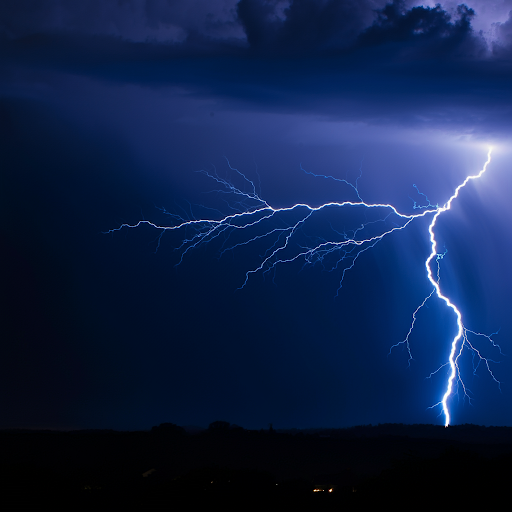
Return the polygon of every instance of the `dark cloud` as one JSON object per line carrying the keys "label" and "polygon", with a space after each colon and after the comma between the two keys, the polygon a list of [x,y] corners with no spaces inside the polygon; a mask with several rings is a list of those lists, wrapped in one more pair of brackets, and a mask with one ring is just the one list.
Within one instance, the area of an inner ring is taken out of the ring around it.
{"label": "dark cloud", "polygon": [[[81,36],[104,36],[123,39],[126,43],[133,42],[171,44],[173,51],[182,51],[202,40],[210,44],[223,40],[225,44],[219,47],[221,52],[231,45],[239,46],[233,40],[235,34],[245,34],[250,50],[258,50],[261,54],[306,56],[310,54],[329,54],[334,51],[353,52],[362,46],[375,47],[392,44],[435,57],[451,55],[456,48],[461,55],[480,56],[484,48],[483,40],[472,32],[471,21],[476,13],[463,4],[457,8],[454,19],[440,6],[407,8],[402,0],[384,5],[379,0],[291,0],[285,8],[283,2],[278,0],[240,0],[235,6],[232,0],[212,2],[197,0],[186,2],[182,0],[94,0],[86,3],[57,0],[7,0],[0,5],[0,35],[11,40],[37,35],[60,35],[73,40]],[[506,23],[499,26],[499,33],[506,33]]]}
{"label": "dark cloud", "polygon": [[496,39],[493,43],[492,49],[495,56],[499,58],[509,58],[512,54],[512,11],[510,11],[508,20],[503,23],[495,23],[493,27]]}
{"label": "dark cloud", "polygon": [[237,6],[237,12],[238,18],[244,29],[249,45],[254,48],[264,47],[268,49],[275,40],[282,24],[280,20],[275,19],[275,12],[276,2],[268,1],[256,2],[252,0],[241,0]]}
{"label": "dark cloud", "polygon": [[199,31],[209,36],[218,37],[230,37],[242,35],[236,22],[234,8],[235,0],[91,0],[86,2],[62,0],[6,0],[0,3],[0,34],[5,37],[16,38],[34,34],[63,32],[77,34],[97,34],[115,36],[131,41],[157,40],[162,41],[182,41],[191,32]]}
{"label": "dark cloud", "polygon": [[[512,109],[510,60],[511,20],[495,26],[501,41],[489,52],[482,36],[472,29],[473,10],[462,4],[451,14],[441,6],[408,8],[404,2],[396,0],[384,5],[374,0],[293,0],[288,3],[275,0],[240,0],[236,5],[232,2],[212,2],[211,9],[201,0],[192,3],[201,8],[194,22],[186,3],[181,1],[156,0],[92,3],[85,7],[63,10],[64,3],[54,0],[44,9],[41,2],[32,0],[34,14],[23,19],[20,8],[13,2],[4,2],[1,7],[0,65],[5,77],[19,76],[19,69],[29,69],[31,73],[49,70],[88,76],[103,80],[159,86],[178,85],[198,95],[213,95],[255,106],[257,110],[312,113],[373,123],[426,124],[430,126],[477,126],[481,129],[509,126],[508,116],[502,114]],[[182,31],[179,41],[164,41],[141,36],[171,26]],[[219,31],[214,34],[205,29],[208,24],[229,26],[235,24],[246,39],[227,36]],[[130,28],[128,21],[136,19],[135,12],[141,14],[138,26]],[[72,27],[80,25],[81,29],[63,30]]]}
{"label": "dark cloud", "polygon": [[276,1],[242,0],[237,5],[237,14],[247,36],[248,42],[252,49],[265,53],[302,55],[315,54],[331,54],[337,51],[343,54],[352,53],[363,47],[383,48],[387,54],[402,54],[410,59],[425,58],[480,58],[486,53],[485,39],[473,32],[471,25],[475,12],[465,5],[459,5],[453,17],[438,4],[434,7],[414,7],[407,9],[404,0],[395,0],[379,9],[373,1],[335,0],[294,0],[284,11],[284,20],[276,16]]}
{"label": "dark cloud", "polygon": [[[169,72],[177,60],[190,57],[237,57],[242,60],[228,74],[239,76],[234,82],[244,82],[253,77],[245,62],[249,59],[253,68],[280,58],[294,57],[298,69],[313,72],[328,72],[335,68],[347,70],[354,68],[380,69],[390,63],[394,66],[427,59],[431,61],[482,61],[485,57],[486,48],[483,38],[472,31],[471,22],[474,12],[464,5],[459,6],[453,19],[441,6],[405,8],[403,2],[397,0],[377,10],[372,0],[357,2],[353,0],[292,0],[287,8],[279,10],[281,2],[266,0],[240,0],[237,5],[236,16],[247,37],[247,46],[242,40],[230,37],[213,37],[187,23],[183,3],[160,0],[119,3],[115,17],[107,7],[118,3],[89,4],[87,9],[66,10],[55,0],[45,11],[37,0],[33,0],[35,15],[22,18],[20,9],[8,1],[0,8],[1,30],[4,59],[21,64],[28,61],[32,64],[56,66],[66,71],[96,74],[98,69],[111,79],[114,68],[120,80],[136,80],[138,74],[144,82],[148,74],[148,67],[160,69],[156,73],[162,82],[175,82],[191,74]],[[140,38],[147,32],[165,25],[171,31],[166,35],[182,38],[177,42]],[[197,59],[188,62],[187,69],[210,66],[209,62]],[[135,20],[138,10],[145,15],[137,26],[128,27],[128,19]],[[313,62],[312,57],[328,58],[325,62]],[[138,37],[118,37],[138,32]],[[282,62],[291,71],[290,62]],[[128,5],[134,11],[128,16]],[[208,84],[202,75],[201,84]],[[175,19],[182,24],[173,25]]]}
{"label": "dark cloud", "polygon": [[298,53],[304,54],[314,51],[328,51],[334,49],[346,48],[355,41],[358,35],[371,24],[375,17],[375,2],[371,0],[325,0],[321,1],[305,0],[295,0],[283,11],[284,19],[280,19],[276,14],[276,8],[278,4],[274,1],[240,0],[237,6],[237,14],[247,36],[247,40],[252,48],[275,52]]}
{"label": "dark cloud", "polygon": [[484,39],[479,35],[474,33],[471,26],[471,21],[476,13],[464,4],[457,6],[455,20],[438,4],[434,7],[415,7],[406,11],[403,1],[394,0],[392,4],[388,4],[379,12],[377,21],[360,35],[359,44],[371,46],[396,45],[410,58],[436,58],[444,60],[448,58],[482,58],[486,52],[486,45]]}

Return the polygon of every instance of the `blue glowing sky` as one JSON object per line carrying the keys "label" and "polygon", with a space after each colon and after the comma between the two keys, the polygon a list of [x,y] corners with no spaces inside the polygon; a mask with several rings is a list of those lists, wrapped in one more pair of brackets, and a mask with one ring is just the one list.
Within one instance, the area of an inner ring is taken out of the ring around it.
{"label": "blue glowing sky", "polygon": [[[3,283],[1,427],[102,428],[137,429],[165,422],[205,426],[218,418],[250,428],[333,427],[391,422],[444,424],[439,409],[428,409],[443,397],[447,371],[425,378],[446,361],[455,327],[454,315],[433,298],[420,313],[410,341],[414,359],[409,367],[407,351],[389,348],[407,335],[413,311],[430,292],[424,264],[430,250],[427,219],[390,236],[360,257],[336,297],[341,272],[296,263],[278,267],[274,276],[251,278],[243,290],[237,290],[268,246],[260,242],[219,256],[219,242],[190,251],[178,268],[180,235],[165,234],[156,253],[158,233],[146,227],[104,235],[104,231],[143,219],[167,222],[159,208],[182,215],[208,216],[216,209],[229,212],[211,179],[195,171],[217,169],[218,174],[236,180],[225,159],[260,185],[262,198],[277,208],[303,201],[315,205],[348,198],[349,186],[308,175],[300,169],[355,182],[364,201],[392,204],[404,212],[421,199],[413,184],[435,204],[443,204],[467,175],[481,170],[491,144],[494,157],[484,177],[469,184],[435,228],[440,247],[447,252],[441,264],[442,288],[461,309],[467,329],[495,335],[503,354],[482,343],[502,391],[481,366],[473,376],[471,356],[460,362],[472,399],[451,400],[452,422],[512,426],[512,278],[511,191],[512,1],[467,1],[467,5],[369,0],[213,0],[109,0],[82,2],[10,0],[0,4],[0,145]],[[347,211],[332,218],[338,229],[352,229],[360,220]]]}

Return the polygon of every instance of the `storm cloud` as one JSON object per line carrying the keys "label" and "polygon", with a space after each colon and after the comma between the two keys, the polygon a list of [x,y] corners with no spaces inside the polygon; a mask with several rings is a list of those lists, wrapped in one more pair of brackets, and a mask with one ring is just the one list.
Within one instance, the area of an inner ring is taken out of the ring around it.
{"label": "storm cloud", "polygon": [[198,95],[212,94],[229,101],[243,101],[259,110],[286,112],[299,106],[304,112],[372,123],[422,124],[485,132],[509,129],[508,114],[512,105],[510,56],[512,45],[510,20],[492,25],[496,36],[491,43],[471,27],[476,11],[463,4],[449,11],[438,5],[431,7],[411,6],[399,0],[386,4],[370,0],[294,0],[290,2],[263,0],[241,0],[237,2],[167,2],[163,0],[122,2],[69,3],[56,1],[50,3],[26,0],[22,2],[3,2],[0,8],[1,60],[7,90],[16,90],[16,80],[23,80],[23,70],[28,68],[41,74],[49,72],[71,73],[103,80],[154,86],[181,86]]}

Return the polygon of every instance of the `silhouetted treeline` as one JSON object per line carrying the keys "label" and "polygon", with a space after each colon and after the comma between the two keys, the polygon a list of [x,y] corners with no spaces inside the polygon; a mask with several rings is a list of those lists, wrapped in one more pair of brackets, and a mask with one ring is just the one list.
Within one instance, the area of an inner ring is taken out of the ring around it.
{"label": "silhouetted treeline", "polygon": [[445,427],[439,425],[421,424],[410,425],[401,423],[397,424],[366,425],[337,429],[328,429],[322,428],[301,430],[297,429],[279,430],[284,433],[316,435],[328,436],[343,439],[382,437],[389,435],[417,438],[450,440],[473,443],[503,443],[512,444],[512,427],[489,427],[467,424]]}
{"label": "silhouetted treeline", "polygon": [[98,506],[105,503],[186,508],[194,502],[209,504],[217,502],[237,508],[256,503],[263,505],[309,506],[317,510],[360,502],[387,499],[398,501],[416,496],[447,497],[470,491],[472,496],[485,498],[488,502],[499,499],[506,491],[512,465],[512,429],[466,425],[448,428],[425,425],[393,425],[365,426],[346,429],[320,429],[277,431],[272,428],[258,431],[250,430],[222,421],[215,421],[205,430],[185,428],[169,423],[159,425],[146,432],[84,431],[61,432],[43,431],[0,431],[0,504],[19,505],[85,505]]}

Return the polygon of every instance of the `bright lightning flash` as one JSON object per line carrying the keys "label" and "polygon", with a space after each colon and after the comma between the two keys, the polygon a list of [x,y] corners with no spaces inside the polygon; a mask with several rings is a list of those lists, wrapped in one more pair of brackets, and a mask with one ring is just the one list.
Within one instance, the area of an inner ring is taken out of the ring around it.
{"label": "bright lightning flash", "polygon": [[[431,265],[432,260],[437,256],[437,243],[435,239],[434,230],[438,217],[443,213],[450,210],[453,200],[457,198],[461,189],[471,180],[480,178],[486,171],[491,159],[491,154],[492,148],[489,148],[487,159],[481,171],[475,175],[469,176],[460,184],[444,206],[437,208],[429,228],[430,239],[432,248],[431,253],[426,261],[427,276],[435,289],[437,296],[445,302],[447,306],[453,310],[456,315],[457,321],[458,331],[451,344],[451,349],[448,363],[451,368],[446,390],[441,402],[445,418],[445,426],[450,425],[450,416],[447,404],[448,399],[452,393],[453,387],[453,382],[456,377],[460,378],[460,374],[458,366],[458,360],[462,352],[464,345],[468,345],[485,363],[493,379],[499,384],[489,367],[489,360],[482,357],[469,342],[467,335],[468,330],[463,326],[461,312],[441,291],[440,287],[439,272],[436,280],[433,275]],[[459,343],[462,338],[462,342],[459,349]],[[461,380],[463,388],[465,388]]]}
{"label": "bright lightning flash", "polygon": [[[181,253],[177,266],[189,251],[217,239],[223,239],[221,255],[238,247],[257,242],[265,242],[267,249],[261,257],[259,264],[247,271],[240,288],[244,287],[251,276],[260,273],[264,275],[275,270],[278,265],[302,260],[304,264],[320,264],[330,271],[340,271],[339,293],[347,271],[353,268],[360,255],[373,247],[385,237],[403,229],[417,219],[432,215],[432,221],[428,228],[432,250],[425,263],[428,279],[434,288],[414,312],[409,332],[404,340],[392,346],[390,350],[402,344],[406,346],[409,354],[409,364],[412,359],[409,341],[416,319],[416,315],[434,293],[456,314],[458,331],[451,343],[451,349],[448,361],[430,376],[446,366],[450,367],[446,390],[441,401],[431,407],[441,406],[445,417],[445,427],[450,424],[450,416],[447,401],[453,392],[454,380],[462,386],[465,396],[469,396],[460,375],[458,362],[464,347],[472,351],[477,361],[474,371],[482,361],[493,379],[499,384],[488,364],[493,361],[484,357],[469,341],[468,333],[487,338],[492,345],[499,348],[489,336],[466,329],[463,324],[461,312],[442,292],[440,286],[439,267],[443,254],[438,254],[434,230],[438,217],[450,209],[453,201],[470,180],[478,179],[484,174],[491,160],[491,149],[489,149],[487,160],[479,173],[468,177],[459,185],[444,206],[434,205],[414,186],[428,204],[420,207],[414,202],[414,214],[401,213],[391,204],[366,202],[361,199],[358,189],[358,183],[361,173],[354,184],[342,179],[303,171],[313,176],[335,181],[348,186],[355,199],[338,202],[329,202],[314,206],[302,202],[287,207],[275,208],[263,199],[254,182],[227,161],[230,170],[237,174],[243,185],[235,186],[231,180],[220,177],[216,171],[200,171],[221,186],[216,192],[227,198],[226,203],[231,212],[228,216],[213,208],[218,218],[195,218],[192,212],[185,217],[162,210],[171,220],[170,225],[159,225],[144,219],[134,224],[123,224],[107,233],[148,225],[159,231],[157,251],[164,232],[183,232],[182,241],[177,248]],[[354,221],[358,227],[351,230],[337,230],[329,220],[328,236],[312,236],[307,234],[314,217],[321,216],[322,212],[343,211],[352,210],[352,215],[362,217],[361,221]],[[434,259],[437,266],[436,273],[432,269]]]}

